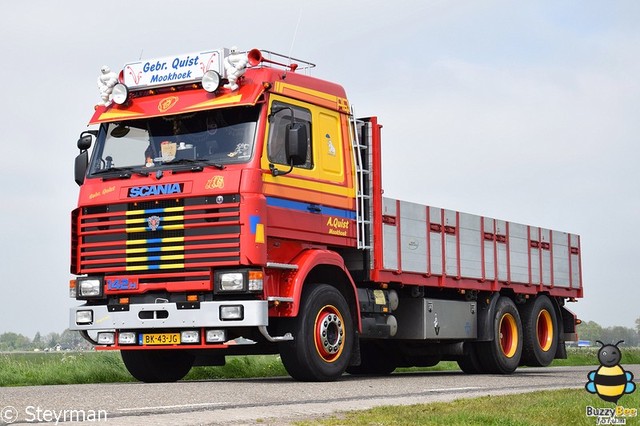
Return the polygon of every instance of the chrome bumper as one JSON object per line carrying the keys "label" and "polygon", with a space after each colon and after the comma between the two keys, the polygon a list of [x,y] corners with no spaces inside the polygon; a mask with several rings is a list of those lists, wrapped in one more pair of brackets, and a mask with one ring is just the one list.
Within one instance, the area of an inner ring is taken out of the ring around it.
{"label": "chrome bumper", "polygon": [[[70,309],[69,330],[101,330],[185,328],[197,328],[201,327],[224,328],[254,326],[258,327],[268,325],[268,301],[216,301],[214,302],[201,302],[199,309],[178,309],[176,303],[138,304],[132,304],[127,311],[119,311],[109,312],[106,305],[92,306],[84,305],[76,307]],[[220,309],[225,306],[243,306],[243,319],[225,320],[220,318]],[[76,320],[77,311],[92,311],[92,321],[88,323],[78,324]]]}

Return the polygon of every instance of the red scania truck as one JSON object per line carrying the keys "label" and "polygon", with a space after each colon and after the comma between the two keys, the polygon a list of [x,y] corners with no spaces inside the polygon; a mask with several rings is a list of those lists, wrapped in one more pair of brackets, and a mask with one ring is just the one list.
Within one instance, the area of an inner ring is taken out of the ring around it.
{"label": "red scania truck", "polygon": [[442,360],[455,360],[466,373],[512,373],[519,365],[546,366],[555,358],[566,358],[565,341],[576,340],[576,317],[564,305],[583,296],[580,239],[577,235],[383,197],[381,169],[381,126],[376,117],[355,118],[342,86],[308,75],[313,64],[264,51],[237,52],[233,47],[127,63],[116,77],[105,77],[104,103],[97,106],[89,124],[98,126],[80,135],[74,175],[80,187],[78,206],[72,213],[70,292],[82,305],[70,309],[70,326],[101,349],[119,350],[132,376],[146,383],[181,380],[193,366],[224,364],[226,355],[279,354],[289,374],[298,380],[331,381],[344,374],[388,374],[398,367],[434,365]]}

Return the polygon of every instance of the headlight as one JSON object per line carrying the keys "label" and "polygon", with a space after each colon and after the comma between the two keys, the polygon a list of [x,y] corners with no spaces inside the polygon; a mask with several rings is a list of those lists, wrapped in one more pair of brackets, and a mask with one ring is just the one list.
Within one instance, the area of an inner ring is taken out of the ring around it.
{"label": "headlight", "polygon": [[203,74],[202,81],[202,86],[205,91],[212,93],[216,91],[220,87],[221,77],[216,71],[210,70]]}
{"label": "headlight", "polygon": [[103,294],[103,286],[101,278],[93,277],[81,277],[76,280],[76,295],[77,299],[101,298]]}
{"label": "headlight", "polygon": [[112,90],[112,99],[116,104],[121,105],[127,101],[129,93],[127,86],[121,83],[117,83]]}
{"label": "headlight", "polygon": [[224,273],[220,275],[220,291],[242,291],[244,288],[244,274],[239,272],[235,272],[233,273]]}
{"label": "headlight", "polygon": [[217,272],[215,278],[215,290],[217,293],[232,292],[263,292],[263,287],[264,275],[262,270],[244,270],[240,271],[227,272],[223,271]]}

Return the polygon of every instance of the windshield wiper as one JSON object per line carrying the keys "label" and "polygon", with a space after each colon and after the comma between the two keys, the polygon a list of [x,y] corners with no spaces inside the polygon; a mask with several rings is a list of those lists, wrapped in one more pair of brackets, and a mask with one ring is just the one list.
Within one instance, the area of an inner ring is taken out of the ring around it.
{"label": "windshield wiper", "polygon": [[[112,176],[103,176],[103,180],[124,179],[129,179],[132,175],[133,167],[110,167],[112,168],[100,170],[92,173],[93,176],[98,175],[105,174],[111,172],[119,172],[119,174]],[[135,171],[136,174],[143,176],[148,176],[150,172],[144,171]]]}
{"label": "windshield wiper", "polygon": [[105,174],[110,173],[120,173],[113,176],[104,176],[102,180],[119,179],[127,179],[131,178],[131,173],[132,167],[112,167],[110,168],[96,171],[92,173],[93,176]]}
{"label": "windshield wiper", "polygon": [[[225,166],[221,164],[215,163],[208,163],[207,160],[201,159],[192,159],[184,158],[180,159],[174,160],[164,163],[166,165],[194,165],[190,168],[185,171],[190,171],[197,172],[202,171],[204,165],[211,166],[215,167],[221,170],[225,168]],[[179,171],[184,171],[182,170],[176,170]]]}

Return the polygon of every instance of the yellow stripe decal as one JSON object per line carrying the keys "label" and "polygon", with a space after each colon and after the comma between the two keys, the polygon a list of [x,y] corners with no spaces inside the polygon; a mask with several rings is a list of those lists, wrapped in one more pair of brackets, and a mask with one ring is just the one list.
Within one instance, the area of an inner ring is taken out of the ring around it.
{"label": "yellow stripe decal", "polygon": [[178,264],[155,265],[147,265],[131,266],[127,266],[126,270],[129,271],[141,271],[146,270],[169,269],[181,269],[185,267],[184,263],[176,263]]}
{"label": "yellow stripe decal", "polygon": [[127,257],[127,262],[143,262],[152,261],[175,260],[184,260],[184,253],[179,255],[172,255],[150,256],[143,256],[131,257]]}
{"label": "yellow stripe decal", "polygon": [[160,247],[156,247],[130,248],[126,249],[126,254],[136,254],[145,253],[162,252],[177,251],[181,251],[185,249],[185,246],[164,246]]}
{"label": "yellow stripe decal", "polygon": [[[179,230],[184,229],[184,224],[177,224],[173,225],[166,225],[160,226],[156,229],[161,230]],[[129,233],[145,232],[148,231],[148,227],[136,227],[134,228],[126,228],[126,232]]]}
{"label": "yellow stripe decal", "polygon": [[169,243],[184,242],[184,237],[165,237],[167,238],[150,239],[146,239],[130,240],[126,241],[126,245],[133,245],[150,244],[165,243]]}
{"label": "yellow stripe decal", "polygon": [[[144,218],[138,218],[134,219],[126,219],[125,222],[126,225],[135,224],[146,223],[148,219]],[[180,221],[184,220],[184,216],[182,215],[178,215],[180,216],[166,216],[162,218],[162,222],[169,221]]]}

